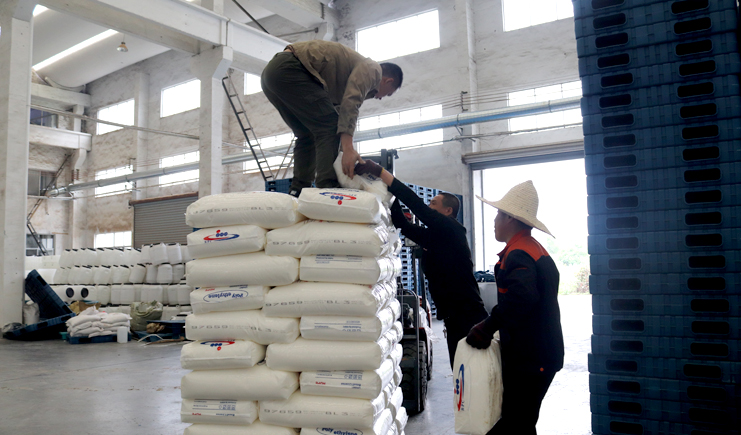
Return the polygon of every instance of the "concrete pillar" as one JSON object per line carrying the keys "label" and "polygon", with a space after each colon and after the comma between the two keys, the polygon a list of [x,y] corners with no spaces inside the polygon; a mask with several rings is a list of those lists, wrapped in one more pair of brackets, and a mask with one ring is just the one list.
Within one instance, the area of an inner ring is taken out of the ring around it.
{"label": "concrete pillar", "polygon": [[[135,116],[134,125],[138,127],[149,128],[149,89],[150,79],[148,74],[138,70],[135,82]],[[141,131],[137,131],[136,154],[136,164],[134,170],[137,172],[149,169],[146,164],[148,153],[149,137],[149,133]],[[136,181],[136,189],[133,194],[133,199],[138,200],[147,198],[146,188],[149,179],[144,179]]]}
{"label": "concrete pillar", "polygon": [[0,38],[0,326],[13,322],[22,322],[22,306],[24,298],[25,227],[26,223],[29,144],[29,114],[31,78],[32,38],[33,34],[32,13],[37,2],[28,0],[3,0],[0,4],[0,27],[2,31]]}
{"label": "concrete pillar", "polygon": [[201,92],[199,127],[200,144],[199,183],[199,197],[222,193],[222,172],[223,112],[225,95],[221,82],[233,60],[233,50],[229,47],[221,46],[202,52],[191,59],[191,72],[200,80]]}
{"label": "concrete pillar", "polygon": [[211,10],[220,15],[224,15],[224,0],[201,0],[201,7]]}
{"label": "concrete pillar", "polygon": [[[72,118],[73,122],[73,126],[72,130],[76,132],[82,132],[82,119],[78,118]],[[73,108],[73,113],[76,115],[84,115],[84,106],[80,105],[74,105]]]}

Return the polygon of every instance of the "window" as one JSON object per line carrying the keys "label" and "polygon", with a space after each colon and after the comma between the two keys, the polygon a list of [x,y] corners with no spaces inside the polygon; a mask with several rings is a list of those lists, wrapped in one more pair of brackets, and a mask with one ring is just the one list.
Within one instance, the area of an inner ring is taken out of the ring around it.
{"label": "window", "polygon": [[184,83],[163,89],[161,95],[161,112],[160,117],[165,117],[191,110],[200,107],[200,80],[195,79]]}
{"label": "window", "polygon": [[[263,150],[269,150],[275,148],[284,148],[290,145],[294,137],[293,133],[288,133],[260,138],[259,137],[258,142]],[[283,157],[284,151],[280,151],[280,156],[269,153],[264,153],[268,164],[273,171],[276,171],[283,161]],[[243,162],[243,171],[248,172],[253,172],[258,171],[257,161],[253,160]],[[286,159],[286,165],[290,160],[291,156],[289,155]],[[245,141],[244,146],[248,146]]]}
{"label": "window", "polygon": [[[513,118],[509,119],[509,131],[515,132],[525,130],[532,130],[561,127],[572,124],[577,124],[582,122],[581,109],[570,109],[556,112]],[[567,83],[543,87],[508,93],[508,105],[513,106],[581,96],[581,81],[576,81]]]}
{"label": "window", "polygon": [[[95,196],[98,197],[107,196],[122,193],[129,191],[133,188],[133,182],[124,182],[122,183],[105,186],[95,188]],[[133,173],[132,166],[125,166],[123,167],[114,168],[98,171],[95,174],[95,179],[99,180],[112,178]]]}
{"label": "window", "polygon": [[[26,234],[26,256],[39,256],[43,255],[42,252],[33,236],[30,234]],[[47,235],[37,234],[38,239],[40,244],[45,248],[47,254],[52,255],[54,252],[54,235]]]}
{"label": "window", "polygon": [[376,26],[358,30],[356,36],[358,52],[376,61],[381,61],[433,49],[440,47],[438,10],[434,10]]}
{"label": "window", "polygon": [[29,169],[28,172],[28,183],[27,194],[31,196],[41,196],[45,195],[46,190],[56,188],[56,183],[54,178],[56,174],[51,172],[47,172]]}
{"label": "window", "polygon": [[[159,183],[162,185],[167,185],[178,184],[193,181],[197,181],[199,178],[199,170],[197,169],[192,170],[165,175],[159,177]],[[198,163],[200,158],[199,151],[192,152],[163,158],[160,159],[160,168],[163,168],[182,165],[190,163]]]}
{"label": "window", "polygon": [[[126,101],[103,108],[98,111],[97,119],[107,121],[125,125],[134,125],[134,115],[135,111],[134,98]],[[100,135],[122,129],[121,127],[100,123],[97,123],[96,134]]]}
{"label": "window", "polygon": [[96,248],[124,247],[131,247],[132,243],[132,231],[124,231],[122,232],[118,232],[95,234],[94,247]]}
{"label": "window", "polygon": [[35,109],[31,108],[30,111],[30,124],[35,125],[54,128],[58,128],[58,115]]}
{"label": "window", "polygon": [[[359,131],[399,125],[409,123],[423,121],[442,117],[442,105],[434,105],[425,107],[387,114],[363,118],[358,120],[357,130]],[[404,135],[358,142],[358,152],[362,154],[370,154],[384,149],[401,148],[441,143],[443,139],[443,129],[437,129],[417,133],[413,133]]]}
{"label": "window", "polygon": [[514,30],[567,18],[574,16],[572,0],[503,0],[504,31],[510,31]]}
{"label": "window", "polygon": [[244,95],[250,95],[262,92],[261,83],[261,77],[255,74],[245,73],[244,76]]}

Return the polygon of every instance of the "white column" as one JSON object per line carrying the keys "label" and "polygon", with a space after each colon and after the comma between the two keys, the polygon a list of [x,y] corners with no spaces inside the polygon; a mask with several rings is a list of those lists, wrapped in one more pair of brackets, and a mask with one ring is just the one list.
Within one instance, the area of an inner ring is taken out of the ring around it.
{"label": "white column", "polygon": [[201,93],[199,127],[200,144],[199,185],[199,197],[222,193],[222,159],[224,90],[221,81],[233,59],[233,51],[230,47],[220,46],[203,52],[191,59],[191,71],[201,82]]}
{"label": "white column", "polygon": [[[138,127],[149,128],[149,89],[150,79],[148,74],[141,71],[137,72],[135,84],[135,117],[134,124]],[[149,133],[142,131],[137,131],[136,154],[136,159],[135,172],[143,171],[150,168],[146,165],[148,155]],[[148,183],[148,178],[136,181],[136,190],[133,195],[133,199],[138,200],[147,198],[146,187]]]}
{"label": "white column", "polygon": [[32,36],[33,32],[32,15],[36,2],[29,0],[3,0],[0,4],[0,26],[2,33],[0,40],[0,326],[13,322],[22,322],[22,307],[24,296],[25,235],[29,146],[29,116],[31,77]]}

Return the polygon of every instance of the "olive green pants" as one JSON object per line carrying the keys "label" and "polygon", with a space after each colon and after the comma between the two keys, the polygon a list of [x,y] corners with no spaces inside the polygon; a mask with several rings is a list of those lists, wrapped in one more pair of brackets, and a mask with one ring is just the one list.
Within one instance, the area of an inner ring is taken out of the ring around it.
{"label": "olive green pants", "polygon": [[275,55],[263,71],[261,79],[262,88],[267,98],[279,112],[282,118],[291,129],[296,137],[294,156],[294,174],[291,189],[299,191],[305,187],[310,187],[314,181],[319,188],[339,187],[333,164],[339,153],[340,136],[337,132],[338,124],[338,114],[327,92],[320,83],[301,63],[291,52],[282,52]]}

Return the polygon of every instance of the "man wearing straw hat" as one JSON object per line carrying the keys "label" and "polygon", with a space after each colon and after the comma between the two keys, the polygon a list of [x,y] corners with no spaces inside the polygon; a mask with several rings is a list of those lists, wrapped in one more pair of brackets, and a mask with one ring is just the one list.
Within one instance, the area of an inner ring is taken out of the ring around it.
{"label": "man wearing straw hat", "polygon": [[471,346],[481,349],[489,348],[495,331],[500,331],[501,345],[503,388],[502,416],[488,434],[536,434],[536,426],[542,401],[556,373],[563,367],[564,347],[558,300],[559,273],[554,262],[544,248],[530,235],[533,227],[552,236],[545,225],[537,219],[538,197],[532,181],[527,181],[514,187],[498,202],[477,198],[499,210],[494,222],[496,240],[507,244],[499,254],[500,260],[495,267],[496,282],[498,287],[498,304],[492,310],[490,316],[471,329],[466,340]]}

